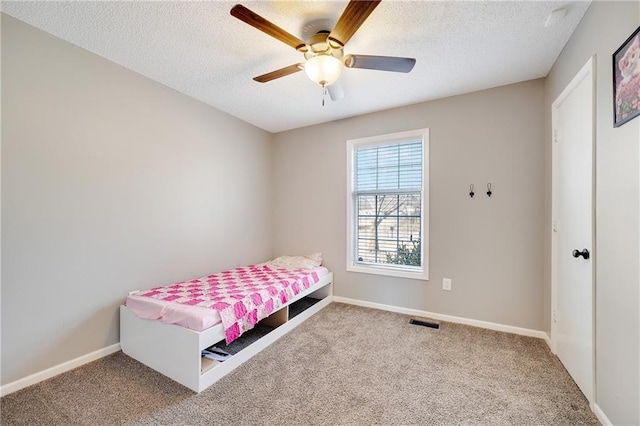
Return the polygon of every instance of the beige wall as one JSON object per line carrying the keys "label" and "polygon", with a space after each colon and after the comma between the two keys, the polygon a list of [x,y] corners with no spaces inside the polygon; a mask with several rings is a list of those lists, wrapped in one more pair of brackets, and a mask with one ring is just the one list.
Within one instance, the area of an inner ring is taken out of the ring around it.
{"label": "beige wall", "polygon": [[[274,218],[274,255],[323,251],[327,266],[335,273],[335,295],[344,297],[539,330],[543,328],[544,191],[544,80],[536,80],[276,134],[274,148],[274,198],[277,208]],[[415,129],[430,127],[430,281],[422,281],[346,272],[346,140]],[[450,293],[441,289],[442,277],[452,278],[453,289]],[[468,196],[468,187],[474,183],[477,196],[472,199]],[[485,194],[488,181],[493,185],[493,196],[489,199]]]}
{"label": "beige wall", "polygon": [[[640,424],[640,395],[639,348],[640,332],[638,294],[640,285],[639,216],[639,169],[640,119],[636,119],[618,128],[612,128],[612,54],[640,24],[638,2],[594,2],[591,6],[555,64],[547,79],[547,121],[551,119],[550,105],[590,56],[596,55],[597,140],[596,145],[596,243],[595,247],[596,273],[596,402],[613,424]],[[547,158],[550,158],[550,129],[547,133]],[[549,297],[546,301],[548,313]]]}
{"label": "beige wall", "polygon": [[271,254],[271,135],[230,116],[2,14],[2,385],[115,343],[119,341],[117,310],[128,291],[173,282],[246,263],[266,260]]}

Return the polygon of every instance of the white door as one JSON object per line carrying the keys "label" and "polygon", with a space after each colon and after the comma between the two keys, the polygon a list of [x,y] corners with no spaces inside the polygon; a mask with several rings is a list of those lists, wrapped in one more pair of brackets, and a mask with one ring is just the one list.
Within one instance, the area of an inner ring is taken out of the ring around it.
{"label": "white door", "polygon": [[552,295],[552,344],[557,355],[589,401],[593,404],[594,366],[593,326],[594,322],[593,251],[593,151],[594,143],[593,120],[594,111],[593,96],[594,74],[592,58],[587,63],[552,105],[553,157],[553,204]]}

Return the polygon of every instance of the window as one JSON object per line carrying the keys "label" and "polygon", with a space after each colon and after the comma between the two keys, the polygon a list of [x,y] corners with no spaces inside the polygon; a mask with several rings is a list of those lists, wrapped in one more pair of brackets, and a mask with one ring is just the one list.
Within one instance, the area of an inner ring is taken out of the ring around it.
{"label": "window", "polygon": [[412,131],[347,141],[348,157],[348,225],[347,270],[352,271],[428,280],[428,128]]}

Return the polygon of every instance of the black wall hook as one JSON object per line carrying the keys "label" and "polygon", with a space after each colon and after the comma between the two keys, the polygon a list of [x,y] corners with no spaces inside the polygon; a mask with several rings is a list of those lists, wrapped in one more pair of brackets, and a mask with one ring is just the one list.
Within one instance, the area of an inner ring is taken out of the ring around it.
{"label": "black wall hook", "polygon": [[492,185],[493,184],[489,183],[487,185],[487,196],[490,197],[491,197],[492,193],[491,187],[492,189]]}
{"label": "black wall hook", "polygon": [[472,199],[473,198],[475,194],[474,190],[474,186],[472,183],[470,186],[470,190],[469,195]]}

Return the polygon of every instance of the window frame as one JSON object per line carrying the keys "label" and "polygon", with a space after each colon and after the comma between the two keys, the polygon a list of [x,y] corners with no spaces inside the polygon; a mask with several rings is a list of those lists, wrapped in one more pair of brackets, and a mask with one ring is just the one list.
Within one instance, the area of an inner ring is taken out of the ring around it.
{"label": "window frame", "polygon": [[[429,146],[429,128],[419,129],[389,134],[347,140],[347,252],[346,267],[347,271],[422,280],[429,280]],[[399,144],[417,140],[422,139],[422,180],[421,203],[421,236],[420,234],[422,267],[400,265],[368,264],[356,262],[357,240],[357,221],[354,189],[355,183],[355,150],[359,148]]]}

